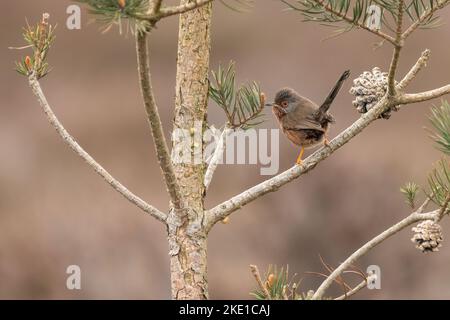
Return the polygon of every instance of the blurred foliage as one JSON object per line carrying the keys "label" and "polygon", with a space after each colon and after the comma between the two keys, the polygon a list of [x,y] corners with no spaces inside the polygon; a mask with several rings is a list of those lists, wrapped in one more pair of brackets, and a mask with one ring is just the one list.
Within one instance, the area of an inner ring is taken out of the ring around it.
{"label": "blurred foliage", "polygon": [[234,62],[230,62],[226,70],[220,65],[217,71],[212,71],[212,81],[210,81],[209,92],[210,97],[220,106],[225,113],[228,121],[228,126],[234,129],[240,128],[245,130],[255,126],[265,121],[262,118],[265,105],[265,96],[261,91],[259,86],[256,82],[236,88],[235,81],[236,72]]}

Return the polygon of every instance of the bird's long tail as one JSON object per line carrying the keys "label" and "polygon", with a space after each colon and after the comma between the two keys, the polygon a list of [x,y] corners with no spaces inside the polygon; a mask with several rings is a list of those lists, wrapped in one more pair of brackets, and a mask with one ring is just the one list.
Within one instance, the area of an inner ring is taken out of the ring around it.
{"label": "bird's long tail", "polygon": [[319,114],[323,116],[327,112],[342,86],[345,81],[349,76],[350,74],[350,70],[346,70],[341,76],[330,93],[329,94],[319,109]]}

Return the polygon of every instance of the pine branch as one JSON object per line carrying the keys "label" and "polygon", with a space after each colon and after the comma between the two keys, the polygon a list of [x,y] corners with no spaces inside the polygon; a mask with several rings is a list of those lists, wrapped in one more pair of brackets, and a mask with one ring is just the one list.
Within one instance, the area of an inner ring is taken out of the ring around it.
{"label": "pine branch", "polygon": [[145,212],[146,212],[160,221],[165,223],[167,217],[166,214],[153,207],[131,192],[110,174],[86,152],[66,130],[56,116],[49,105],[37,79],[36,74],[32,73],[29,77],[29,83],[43,110],[48,120],[66,144],[76,153],[85,160],[88,165],[92,167],[97,174],[98,174],[113,188],[129,201]]}
{"label": "pine branch", "polygon": [[334,299],[335,300],[345,300],[359,292],[361,290],[367,287],[367,283],[369,283],[372,281],[376,280],[377,276],[375,275],[369,275],[367,279],[365,279],[356,286],[353,289],[346,293]]}
{"label": "pine branch", "polygon": [[412,24],[403,32],[402,37],[404,39],[408,38],[414,31],[426,22],[431,20],[435,12],[443,8],[447,5],[450,4],[450,0],[443,0],[441,1],[437,1],[437,3],[433,5],[433,1],[430,1],[430,7],[423,11],[423,12],[417,20],[415,20],[413,24]]}
{"label": "pine branch", "polygon": [[403,94],[399,96],[397,100],[399,104],[405,104],[403,105],[422,102],[437,98],[445,95],[450,94],[450,84],[447,85],[436,89],[435,89],[423,92],[410,94]]}
{"label": "pine branch", "polygon": [[421,56],[418,60],[403,79],[398,83],[396,89],[398,90],[402,90],[406,88],[409,84],[417,75],[420,72],[422,68],[426,67],[428,61],[431,54],[431,50],[427,49],[426,50],[422,52]]}
{"label": "pine branch", "polygon": [[400,192],[406,197],[406,201],[405,201],[413,210],[415,207],[415,199],[417,194],[419,190],[419,186],[415,183],[411,182],[407,182],[404,186],[400,188]]}
{"label": "pine branch", "polygon": [[259,119],[262,117],[265,106],[265,96],[261,91],[259,85],[255,82],[248,85],[243,85],[236,89],[235,84],[235,63],[231,61],[226,69],[219,65],[218,72],[212,71],[212,79],[209,86],[209,95],[224,112],[228,121],[227,126],[233,129],[241,129],[245,130],[260,124],[265,121]]}
{"label": "pine branch", "polygon": [[332,272],[319,287],[314,294],[313,299],[318,300],[322,299],[326,291],[339,276],[357,260],[366,254],[376,246],[399,232],[417,222],[427,220],[435,220],[435,219],[439,213],[439,209],[434,211],[420,214],[421,213],[414,212],[396,224],[392,226],[375,237],[365,244],[351,255]]}
{"label": "pine branch", "polygon": [[398,0],[398,10],[396,18],[396,35],[393,54],[388,74],[388,86],[387,95],[391,97],[395,96],[396,92],[395,81],[396,70],[397,70],[400,54],[403,44],[402,36],[403,18],[405,8],[404,4],[404,0]]}
{"label": "pine branch", "polygon": [[[355,26],[371,33],[389,42],[394,45],[396,45],[395,38],[377,29],[367,27],[364,23],[367,16],[365,10],[366,8],[357,3],[354,7],[350,7],[350,1],[342,1],[332,6],[333,1],[321,0],[316,0],[296,1],[301,7],[294,6],[287,0],[280,0],[290,8],[300,12],[305,15],[307,21],[330,23],[342,21],[350,25],[350,28],[344,30],[344,32],[351,30],[352,27]],[[353,17],[348,16],[348,11],[353,11]],[[323,15],[324,12],[330,15]],[[319,18],[315,17],[319,14]]]}
{"label": "pine branch", "polygon": [[450,155],[450,104],[446,101],[442,101],[442,106],[435,106],[431,108],[431,116],[429,117],[430,121],[434,128],[430,137],[435,141],[437,149],[445,154]]}
{"label": "pine branch", "polygon": [[151,14],[136,14],[136,18],[149,21],[153,25],[161,19],[175,15],[186,13],[186,12],[197,9],[207,4],[212,2],[214,0],[194,0],[188,3],[176,6],[164,7],[160,6],[159,10],[151,12]]}
{"label": "pine branch", "polygon": [[168,146],[164,134],[161,121],[153,92],[151,80],[147,37],[147,33],[138,33],[136,36],[136,47],[138,63],[138,67],[141,91],[149,124],[150,126],[158,159],[159,164],[163,174],[167,189],[174,207],[178,210],[183,207],[182,197],[177,182],[172,164]]}

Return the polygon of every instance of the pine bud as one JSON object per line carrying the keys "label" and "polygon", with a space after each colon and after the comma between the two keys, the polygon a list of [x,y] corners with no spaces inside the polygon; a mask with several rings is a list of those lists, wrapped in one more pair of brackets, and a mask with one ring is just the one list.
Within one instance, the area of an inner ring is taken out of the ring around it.
{"label": "pine bud", "polygon": [[126,0],[118,0],[118,3],[121,9],[124,9],[126,5]]}
{"label": "pine bud", "polygon": [[230,219],[231,218],[228,217],[224,218],[221,222],[224,224],[228,224],[230,220]]}
{"label": "pine bud", "polygon": [[271,288],[272,287],[274,283],[276,278],[274,274],[270,273],[268,277],[266,283],[267,288]]}
{"label": "pine bud", "polygon": [[260,104],[263,108],[265,105],[266,97],[264,93],[262,92],[261,91],[260,98]]}
{"label": "pine bud", "polygon": [[24,62],[28,70],[32,70],[33,68],[31,60],[32,59],[28,56],[26,56]]}

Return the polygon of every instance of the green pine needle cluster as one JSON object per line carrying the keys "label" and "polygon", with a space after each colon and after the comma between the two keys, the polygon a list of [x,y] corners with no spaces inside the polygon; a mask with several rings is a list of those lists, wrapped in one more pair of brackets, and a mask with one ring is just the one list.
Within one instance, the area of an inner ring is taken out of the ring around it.
{"label": "green pine needle cluster", "polygon": [[434,131],[432,131],[431,138],[435,141],[437,149],[445,154],[450,155],[450,104],[446,101],[442,101],[441,106],[433,106],[431,109],[431,114],[429,119],[434,128]]}
{"label": "green pine needle cluster", "polygon": [[117,25],[121,34],[122,34],[124,21],[127,23],[127,29],[131,29],[131,33],[135,31],[140,32],[147,32],[151,26],[149,21],[138,18],[147,14],[149,7],[149,0],[74,0],[88,5],[90,13],[96,16],[98,21],[104,24],[104,32],[109,31],[113,26]]}
{"label": "green pine needle cluster", "polygon": [[413,182],[409,182],[404,185],[404,186],[400,188],[400,192],[404,195],[406,199],[405,201],[413,210],[415,207],[415,199],[417,194],[419,190],[419,186],[415,183]]}
{"label": "green pine needle cluster", "polygon": [[264,95],[261,91],[259,86],[256,82],[236,88],[235,81],[235,64],[231,61],[226,69],[219,65],[218,71],[212,71],[212,80],[209,87],[209,95],[214,102],[223,109],[227,117],[228,126],[234,129],[240,128],[245,130],[258,125],[265,121],[262,118],[265,105],[265,99]]}
{"label": "green pine needle cluster", "polygon": [[429,175],[428,178],[428,184],[430,192],[427,195],[437,206],[442,207],[446,206],[450,195],[450,165],[448,159],[441,159]]}
{"label": "green pine needle cluster", "polygon": [[[424,191],[427,197],[431,199],[436,205],[442,208],[447,207],[450,194],[450,165],[448,157],[443,157],[434,167],[427,179],[428,184],[428,188]],[[430,122],[434,128],[433,130],[429,130],[431,133],[430,137],[436,142],[435,147],[446,155],[450,155],[450,104],[446,101],[442,101],[441,106],[433,106],[431,109],[431,114],[429,117]],[[419,188],[415,183],[408,183],[399,190],[405,195],[407,203],[414,209],[414,201]]]}
{"label": "green pine needle cluster", "polygon": [[[337,34],[347,32],[351,30],[356,26],[365,24],[367,20],[372,14],[369,8],[373,5],[378,6],[381,10],[381,23],[380,28],[384,26],[392,32],[395,32],[388,21],[396,23],[398,10],[398,0],[298,0],[294,1],[290,0],[280,0],[287,5],[288,9],[300,12],[304,21],[311,22],[318,22],[323,25],[337,28]],[[405,2],[404,10],[412,23],[418,21],[427,10],[432,10],[436,8],[441,8],[450,3],[448,0],[410,0]],[[439,26],[439,17],[435,17],[434,12],[421,22],[419,27],[424,28],[431,28]]]}
{"label": "green pine needle cluster", "polygon": [[259,300],[284,300],[288,299],[299,300],[305,299],[307,295],[299,294],[298,295],[297,290],[299,283],[292,281],[295,276],[290,279],[289,272],[289,267],[283,268],[284,267],[279,268],[278,267],[270,265],[265,275],[263,284],[269,293],[269,297],[267,297],[264,288],[258,288],[251,292],[250,294]]}
{"label": "green pine needle cluster", "polygon": [[[411,0],[413,1],[406,2],[406,6],[405,11],[409,17],[413,22],[417,21],[424,13],[426,11],[431,9],[432,10],[436,8],[440,8],[444,6],[450,2],[446,0]],[[438,27],[441,25],[440,17],[436,16],[432,14],[420,24],[420,28],[427,29]]]}
{"label": "green pine needle cluster", "polygon": [[24,49],[31,48],[33,51],[33,55],[24,57],[18,62],[16,62],[16,70],[20,75],[29,76],[34,72],[38,79],[42,78],[50,72],[50,68],[47,62],[47,56],[50,48],[55,38],[54,31],[54,27],[48,23],[49,15],[44,13],[41,21],[33,26],[28,25],[23,30],[23,36],[27,46],[20,48],[13,48],[16,49]]}

